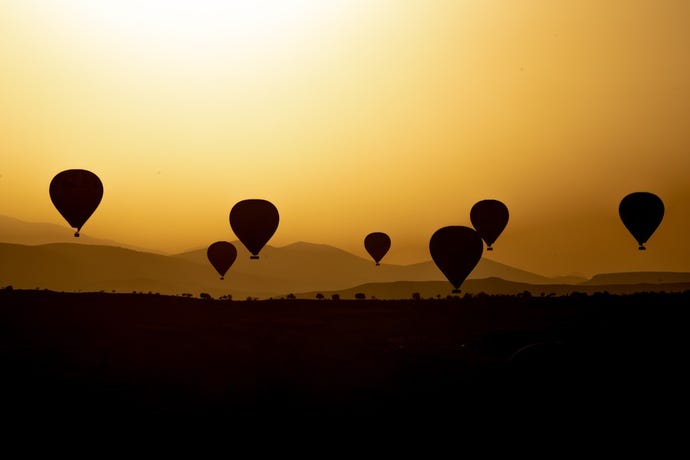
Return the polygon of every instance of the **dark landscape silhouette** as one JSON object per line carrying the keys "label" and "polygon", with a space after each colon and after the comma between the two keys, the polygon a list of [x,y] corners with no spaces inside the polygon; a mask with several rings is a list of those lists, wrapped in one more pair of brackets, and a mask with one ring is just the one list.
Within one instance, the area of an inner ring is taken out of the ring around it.
{"label": "dark landscape silhouette", "polygon": [[548,297],[480,295],[447,300],[287,300],[247,301],[209,300],[141,294],[72,293],[0,289],[0,357],[4,370],[1,392],[5,415],[25,419],[79,417],[89,420],[145,420],[172,417],[217,418],[225,423],[259,422],[270,416],[288,420],[375,417],[392,420],[402,417],[412,424],[451,414],[466,420],[497,417],[522,418],[525,410],[553,420],[570,420],[577,415],[640,421],[662,414],[686,389],[687,325],[689,293],[642,293],[621,296],[602,293]]}

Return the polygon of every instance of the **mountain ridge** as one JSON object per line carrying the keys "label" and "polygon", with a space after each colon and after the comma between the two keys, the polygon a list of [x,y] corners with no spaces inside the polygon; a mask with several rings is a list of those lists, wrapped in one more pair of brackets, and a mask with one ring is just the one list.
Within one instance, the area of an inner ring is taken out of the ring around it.
{"label": "mountain ridge", "polygon": [[[324,262],[319,251],[310,255],[303,255],[304,244],[292,245],[291,249],[267,247],[262,260],[250,260],[248,252],[242,247],[238,248],[238,259],[222,282],[206,259],[203,250],[172,256],[151,253],[113,246],[67,243],[51,243],[43,245],[22,245],[0,242],[0,286],[11,285],[18,288],[44,288],[53,290],[80,291],[154,292],[174,294],[206,292],[214,296],[231,295],[237,298],[254,297],[258,298],[281,297],[294,292],[308,297],[320,293],[341,293],[365,289],[371,291],[366,294],[384,298],[400,296],[407,298],[414,292],[432,287],[434,292],[425,292],[429,297],[451,292],[449,284],[439,272],[431,275],[427,272],[428,265],[423,263],[409,266],[382,265],[378,268],[373,262],[326,245],[314,245],[309,247],[339,255],[336,261]],[[484,274],[473,272],[461,288],[463,292],[514,293],[528,291],[536,295],[541,293],[592,292],[614,289],[610,286],[626,286],[616,290],[629,292],[637,286],[690,286],[690,274],[670,272],[647,272],[602,275],[591,283],[569,284],[554,280],[550,283],[531,283],[521,278],[509,279],[489,273],[494,267],[510,275],[523,273],[519,269],[507,268],[487,259],[482,259]],[[392,288],[408,282],[405,292]],[[329,263],[339,268],[335,272],[325,268]],[[635,283],[620,280],[629,276]]]}
{"label": "mountain ridge", "polygon": [[[228,272],[225,281],[220,281],[207,259],[205,246],[175,254],[165,254],[86,236],[76,240],[64,227],[53,224],[33,224],[0,215],[0,237],[24,238],[33,242],[54,237],[63,241],[34,244],[7,242],[0,243],[0,285],[13,285],[19,288],[48,288],[56,290],[100,290],[126,292],[137,291],[176,294],[205,292],[215,296],[231,294],[237,298],[252,297],[264,298],[284,296],[290,293],[340,292],[370,283],[433,282],[448,284],[446,279],[431,260],[407,265],[386,264],[385,258],[379,267],[372,260],[326,244],[298,241],[278,247],[267,244],[261,252],[259,260],[250,260],[248,251],[238,240],[232,241],[238,251],[238,258]],[[528,290],[538,293],[555,285],[578,286],[631,285],[690,282],[690,273],[676,272],[639,272],[600,274],[588,279],[573,276],[550,278],[523,270],[483,257],[467,279],[465,286],[471,286],[479,279],[493,279],[494,284],[500,284],[498,280],[529,285]],[[33,229],[28,235],[18,235],[17,231]]]}
{"label": "mountain ridge", "polygon": [[[528,294],[532,296],[561,296],[576,293],[593,294],[597,293],[622,294],[629,294],[637,292],[681,292],[690,290],[690,281],[686,282],[652,283],[598,285],[581,285],[563,284],[537,285],[509,281],[498,278],[482,278],[480,279],[468,279],[462,284],[460,296],[467,294],[476,295],[481,293],[491,295],[523,295]],[[325,298],[331,298],[335,295],[342,299],[355,299],[358,293],[368,299],[374,298],[382,300],[410,299],[416,293],[423,299],[438,298],[444,298],[450,295],[457,295],[451,293],[452,286],[447,282],[437,281],[399,281],[387,283],[367,283],[342,290],[302,292],[293,294],[297,299],[314,299],[319,294]]]}
{"label": "mountain ridge", "polygon": [[41,245],[53,243],[70,243],[100,245],[122,247],[134,250],[159,254],[163,254],[163,252],[148,248],[125,244],[114,240],[92,237],[88,233],[80,232],[80,238],[74,238],[74,230],[68,224],[60,225],[52,223],[39,222],[30,222],[4,215],[0,215],[0,242],[28,245]]}

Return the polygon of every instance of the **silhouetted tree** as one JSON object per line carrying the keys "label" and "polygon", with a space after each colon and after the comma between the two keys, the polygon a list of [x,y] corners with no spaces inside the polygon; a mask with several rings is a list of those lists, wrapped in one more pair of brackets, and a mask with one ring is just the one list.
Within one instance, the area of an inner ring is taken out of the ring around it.
{"label": "silhouetted tree", "polygon": [[200,293],[200,297],[201,299],[210,300],[212,299],[212,296],[210,294],[206,293]]}
{"label": "silhouetted tree", "polygon": [[340,300],[340,298],[339,294],[333,294],[331,297],[332,300],[336,301]]}
{"label": "silhouetted tree", "polygon": [[355,298],[361,300],[366,299],[366,295],[363,293],[356,293],[355,296]]}
{"label": "silhouetted tree", "polygon": [[291,293],[289,293],[286,297],[287,299],[292,300],[296,299],[296,298],[295,294]]}
{"label": "silhouetted tree", "polygon": [[315,297],[319,300],[324,299],[324,295],[320,293],[317,293]]}
{"label": "silhouetted tree", "polygon": [[412,299],[417,301],[421,300],[421,294],[418,292],[414,292],[412,295]]}

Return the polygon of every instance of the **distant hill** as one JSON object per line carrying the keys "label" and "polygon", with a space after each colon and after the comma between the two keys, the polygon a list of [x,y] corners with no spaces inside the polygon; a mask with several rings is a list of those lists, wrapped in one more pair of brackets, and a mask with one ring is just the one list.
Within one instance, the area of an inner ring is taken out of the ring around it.
{"label": "distant hill", "polygon": [[[136,251],[118,247],[61,243],[33,246],[0,243],[0,285],[11,285],[16,288],[44,288],[60,291],[88,291],[155,292],[171,294],[191,293],[198,297],[200,292],[207,292],[215,296],[231,293],[238,298],[256,294],[251,288],[260,285],[266,280],[253,279],[251,275],[235,274],[231,280],[221,281],[210,266],[203,266],[167,256]],[[250,289],[244,290],[244,285]]]}
{"label": "distant hill", "polygon": [[[371,261],[331,246],[304,242],[297,242],[278,248],[267,245],[262,251],[260,260],[249,260],[249,254],[241,243],[234,241],[238,251],[238,259],[229,272],[229,278],[236,274],[246,274],[271,279],[270,283],[251,291],[276,294],[287,291],[302,291],[322,289],[342,289],[368,282],[383,282],[404,280],[413,281],[426,281],[430,280],[445,281],[444,277],[432,261],[408,265],[383,264],[378,267]],[[94,238],[84,233],[79,239],[73,238],[73,230],[66,225],[27,222],[6,216],[0,216],[0,242],[28,245],[43,245],[53,243],[67,243],[122,247],[142,252],[157,253],[152,251],[109,240]],[[508,280],[536,284],[552,284],[552,279],[483,258],[469,278],[499,277]],[[176,255],[176,258],[207,266],[206,247]],[[152,273],[149,278],[157,276]]]}
{"label": "distant hill", "polygon": [[[576,292],[591,294],[598,292],[607,292],[611,294],[626,294],[638,292],[682,292],[690,289],[690,282],[657,284],[650,283],[637,284],[591,285],[586,286],[567,284],[539,285],[507,281],[497,278],[487,278],[485,279],[471,279],[464,282],[461,288],[461,296],[467,293],[473,294],[484,293],[494,295],[513,295],[529,292],[532,296],[551,295],[567,295]],[[451,294],[452,288],[448,282],[429,281],[423,282],[400,281],[388,283],[367,283],[347,289],[336,291],[320,291],[297,293],[295,298],[314,299],[317,293],[329,299],[335,294],[339,295],[341,299],[353,299],[357,293],[365,294],[366,298],[387,299],[400,299],[411,298],[413,293],[419,293],[422,298],[446,297]]]}
{"label": "distant hill", "polygon": [[617,273],[599,274],[594,276],[589,280],[581,284],[588,285],[632,284],[651,283],[657,284],[668,283],[690,283],[690,273],[678,272],[627,272],[623,273]]}
{"label": "distant hill", "polygon": [[[79,291],[158,292],[164,294],[190,293],[196,296],[203,292],[216,296],[231,294],[236,298],[256,297],[265,298],[301,293],[307,296],[320,292],[352,294],[363,291],[363,285],[372,286],[366,294],[384,298],[408,298],[414,291],[426,296],[447,295],[451,287],[432,261],[408,265],[383,264],[377,267],[372,261],[328,245],[299,242],[280,247],[265,246],[259,260],[250,260],[248,251],[237,240],[238,257],[224,281],[220,281],[207,260],[205,248],[170,256],[123,247],[117,243],[97,244],[100,240],[86,236],[74,239],[70,228],[51,224],[27,223],[0,215],[0,237],[10,240],[39,241],[52,238],[69,241],[30,245],[8,242],[0,243],[0,286],[9,285],[19,288],[46,288],[54,290]],[[588,292],[588,285],[604,291],[611,286],[624,285],[626,292],[646,284],[672,283],[679,284],[690,282],[690,273],[619,273],[598,275],[589,280],[577,277],[548,278],[487,259],[483,257],[462,288],[464,292],[515,293],[527,290],[536,294],[570,292],[574,289]]]}
{"label": "distant hill", "polygon": [[[0,243],[0,285],[12,285],[17,288],[47,288],[52,290],[81,291],[155,292],[173,294],[206,292],[214,296],[230,294],[237,298],[255,297],[266,298],[297,292],[341,290],[371,282],[418,281],[435,281],[447,284],[441,273],[430,263],[401,266],[384,264],[378,267],[372,262],[330,246],[305,243],[296,243],[280,248],[267,246],[262,252],[260,260],[249,260],[249,253],[238,243],[238,259],[228,273],[225,281],[220,281],[206,258],[205,250],[198,250],[174,256],[168,256],[123,248],[88,244],[56,243],[34,246]],[[477,272],[493,272],[504,276],[541,280],[547,279],[488,260],[481,260]]]}
{"label": "distant hill", "polygon": [[[248,252],[240,242],[232,242],[238,248],[238,258],[230,271],[290,280],[295,287],[295,292],[315,289],[342,289],[369,282],[416,281],[447,281],[432,261],[408,265],[397,265],[382,263],[379,267],[372,261],[328,245],[299,242],[287,245],[279,248],[268,246],[263,249],[259,260],[250,260]],[[534,284],[551,284],[552,279],[483,258],[471,274],[470,278],[498,277],[503,279]],[[202,264],[207,264],[206,248],[175,255],[175,257]]]}
{"label": "distant hill", "polygon": [[[28,222],[13,218],[8,216],[0,215],[0,242],[28,245],[37,245],[53,243],[73,243],[123,247],[138,250],[145,250],[142,248],[121,243],[111,240],[91,237],[87,232],[81,232],[79,239],[74,237],[74,230],[67,223],[60,225],[49,223],[42,223]],[[150,250],[146,250],[150,252],[157,252]]]}

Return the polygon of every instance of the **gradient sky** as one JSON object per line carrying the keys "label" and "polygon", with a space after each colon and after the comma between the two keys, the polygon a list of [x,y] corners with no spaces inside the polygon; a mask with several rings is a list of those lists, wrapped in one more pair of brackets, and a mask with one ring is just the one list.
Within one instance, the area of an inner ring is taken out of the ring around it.
{"label": "gradient sky", "polygon": [[[363,237],[371,231],[387,231],[394,243],[384,262],[410,263],[428,259],[428,237],[442,225],[468,225],[471,204],[486,197],[504,201],[512,217],[490,258],[546,275],[634,270],[690,270],[690,3],[686,0],[465,0],[210,1],[206,0],[2,0],[0,12],[0,213],[31,221],[65,223],[48,198],[48,183],[59,170],[85,168],[100,176],[105,188],[102,204],[85,226],[83,233],[168,252],[200,247],[217,240],[234,240],[227,218],[233,203],[251,197],[271,200],[281,212],[281,224],[270,244],[281,246],[296,241],[325,242],[364,256]],[[653,191],[665,201],[667,215],[643,254],[617,218],[620,198],[633,191]]]}

